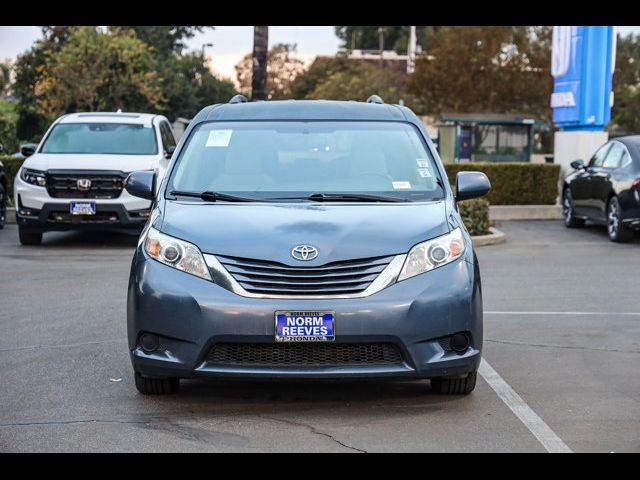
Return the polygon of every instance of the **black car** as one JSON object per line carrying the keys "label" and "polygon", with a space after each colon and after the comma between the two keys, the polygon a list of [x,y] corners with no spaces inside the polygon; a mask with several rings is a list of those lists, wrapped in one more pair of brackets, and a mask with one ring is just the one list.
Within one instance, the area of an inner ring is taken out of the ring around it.
{"label": "black car", "polygon": [[565,180],[563,190],[563,210],[565,225],[570,228],[583,226],[586,220],[607,226],[609,238],[616,242],[625,242],[631,240],[634,230],[640,229],[640,135],[615,138],[598,149],[586,166],[582,160],[576,160],[570,164],[575,170]]}
{"label": "black car", "polygon": [[1,230],[4,226],[6,215],[7,191],[7,177],[2,162],[0,162],[0,228]]}

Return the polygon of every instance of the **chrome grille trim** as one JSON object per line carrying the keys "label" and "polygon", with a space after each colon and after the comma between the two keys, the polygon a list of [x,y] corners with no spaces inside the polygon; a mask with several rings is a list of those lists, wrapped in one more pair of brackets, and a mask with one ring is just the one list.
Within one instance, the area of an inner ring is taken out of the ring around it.
{"label": "chrome grille trim", "polygon": [[[275,282],[274,293],[258,293],[249,291],[240,283],[218,259],[223,259],[226,264],[231,257],[203,254],[204,258],[211,273],[213,281],[219,285],[243,297],[270,299],[343,299],[368,297],[382,290],[395,282],[405,261],[406,254],[386,257],[381,258],[390,259],[386,267],[382,266],[379,272],[371,272],[366,275],[377,275],[365,288],[359,287],[354,287],[349,290],[342,288],[335,290],[330,290],[326,288],[318,288],[310,293],[300,294],[292,294],[291,289],[285,290]],[[324,270],[328,272],[331,268],[331,263],[320,267],[311,267],[307,268],[293,267],[289,270],[300,271],[301,280],[313,274],[306,271]],[[361,265],[366,262],[355,261],[352,265],[344,268],[353,268],[353,265]],[[251,265],[261,263],[265,264],[269,262],[251,261]],[[230,270],[234,270],[233,266],[229,266]],[[275,293],[284,291],[288,293]],[[343,264],[347,262],[339,262]]]}

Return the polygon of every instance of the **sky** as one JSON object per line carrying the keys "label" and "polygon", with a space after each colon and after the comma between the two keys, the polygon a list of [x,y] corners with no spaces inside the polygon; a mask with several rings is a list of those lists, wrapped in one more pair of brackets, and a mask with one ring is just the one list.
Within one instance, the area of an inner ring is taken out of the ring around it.
{"label": "sky", "polygon": [[[209,29],[191,39],[188,43],[188,50],[200,50],[203,44],[213,43],[213,47],[206,47],[205,52],[210,61],[210,66],[215,73],[234,81],[236,77],[234,66],[247,53],[251,52],[253,43],[253,26],[216,26],[215,29]],[[333,26],[269,26],[269,45],[280,43],[297,43],[299,57],[306,62],[312,61],[315,56],[323,54],[333,55],[338,51],[339,40],[335,35]],[[29,49],[33,42],[41,37],[40,28],[35,26],[0,26],[0,60],[13,59],[19,54]],[[620,26],[619,30],[622,35],[626,35],[630,33],[640,34],[640,26]]]}

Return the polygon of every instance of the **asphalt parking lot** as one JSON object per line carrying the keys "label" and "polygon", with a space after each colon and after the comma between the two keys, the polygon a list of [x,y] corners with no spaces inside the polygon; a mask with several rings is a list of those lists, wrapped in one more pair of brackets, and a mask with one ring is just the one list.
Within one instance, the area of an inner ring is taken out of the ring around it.
{"label": "asphalt parking lot", "polygon": [[180,395],[148,398],[136,392],[127,350],[125,316],[127,280],[136,237],[111,233],[55,233],[46,235],[42,247],[20,247],[15,224],[0,232],[0,451],[324,451],[347,452],[404,451],[573,451],[626,452],[640,449],[640,237],[629,244],[612,244],[602,228],[565,229],[561,221],[503,222],[500,227],[509,237],[506,244],[478,248],[483,278],[485,329],[483,374],[474,393],[464,398],[432,395],[428,382],[378,383],[306,383],[184,382]]}

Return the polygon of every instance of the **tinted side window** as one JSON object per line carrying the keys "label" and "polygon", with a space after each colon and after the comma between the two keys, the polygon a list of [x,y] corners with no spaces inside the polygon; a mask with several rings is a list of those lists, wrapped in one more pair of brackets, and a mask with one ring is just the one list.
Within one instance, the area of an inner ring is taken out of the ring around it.
{"label": "tinted side window", "polygon": [[618,168],[621,164],[622,157],[625,153],[625,149],[620,143],[614,142],[611,147],[606,156],[602,165],[603,168],[614,169]]}
{"label": "tinted side window", "polygon": [[171,146],[175,147],[176,143],[171,129],[167,123],[163,121],[160,125],[160,131],[163,144],[163,147],[165,151]]}
{"label": "tinted side window", "polygon": [[599,149],[590,160],[589,167],[601,167],[604,160],[608,151],[611,146],[612,145],[608,143]]}

